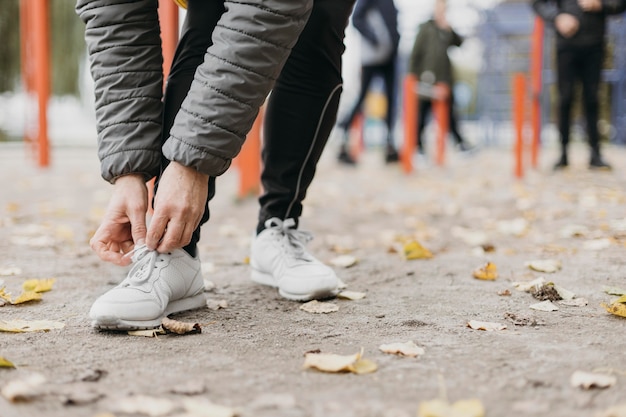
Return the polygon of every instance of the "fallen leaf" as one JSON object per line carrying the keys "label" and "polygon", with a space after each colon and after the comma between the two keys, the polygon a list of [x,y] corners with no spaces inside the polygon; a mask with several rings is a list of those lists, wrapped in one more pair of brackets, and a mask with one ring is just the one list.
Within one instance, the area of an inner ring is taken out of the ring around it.
{"label": "fallen leaf", "polygon": [[21,268],[13,266],[10,266],[6,267],[0,267],[0,276],[11,276],[20,275],[22,272]]}
{"label": "fallen leaf", "polygon": [[543,260],[535,260],[527,262],[525,265],[529,268],[537,272],[554,273],[558,271],[562,268],[562,264],[559,260],[551,259],[547,259]]}
{"label": "fallen leaf", "polygon": [[626,294],[626,290],[616,287],[609,287],[605,286],[604,288],[603,286],[603,291],[609,295],[612,295],[621,296]]}
{"label": "fallen leaf", "polygon": [[229,306],[226,300],[220,300],[208,299],[207,302],[207,307],[212,310],[216,311],[220,309],[225,309]]}
{"label": "fallen leaf", "polygon": [[499,323],[478,321],[472,320],[467,323],[467,326],[475,330],[481,330],[490,331],[503,330],[507,328],[507,326]]}
{"label": "fallen leaf", "polygon": [[624,304],[619,302],[615,302],[610,305],[608,305],[604,303],[601,304],[607,311],[608,312],[614,315],[626,318],[626,304]]}
{"label": "fallen leaf", "polygon": [[45,377],[40,374],[32,374],[24,378],[11,381],[4,386],[0,391],[3,397],[12,402],[27,401],[41,394],[41,387],[46,381]]}
{"label": "fallen leaf", "polygon": [[358,300],[362,299],[366,297],[366,293],[353,291],[341,291],[338,295],[337,293],[337,298],[341,299],[354,300]]}
{"label": "fallen leaf", "polygon": [[533,297],[541,301],[549,300],[550,301],[554,301],[561,300],[562,298],[552,283],[547,283],[537,288],[533,288],[530,292]]}
{"label": "fallen leaf", "polygon": [[548,300],[538,303],[534,304],[529,307],[534,310],[549,312],[556,311],[560,310],[558,308],[558,307]]}
{"label": "fallen leaf", "polygon": [[375,363],[366,359],[362,359],[363,349],[361,352],[351,355],[324,354],[322,353],[309,353],[305,354],[305,361],[303,365],[305,369],[311,368],[324,372],[335,373],[346,372],[350,372],[358,374],[370,373],[376,371],[377,367]]}
{"label": "fallen leaf", "polygon": [[137,395],[113,400],[111,403],[115,412],[130,414],[140,414],[155,417],[163,416],[171,413],[176,408],[174,402],[168,399],[162,398],[152,397],[141,395]]}
{"label": "fallen leaf", "polygon": [[392,354],[398,354],[404,356],[415,357],[423,355],[426,351],[424,349],[418,346],[412,341],[401,343],[393,343],[380,345],[379,348],[382,352]]}
{"label": "fallen leaf", "polygon": [[417,413],[418,417],[484,417],[485,413],[485,409],[480,400],[476,399],[462,400],[458,401],[453,404],[450,404],[443,400],[439,399],[426,401],[419,404],[418,412]]}
{"label": "fallen leaf", "polygon": [[1,356],[0,357],[0,368],[15,368],[14,364],[8,360]]}
{"label": "fallen leaf", "polygon": [[79,376],[78,380],[85,382],[95,382],[99,381],[102,377],[106,376],[109,373],[105,370],[99,369],[88,369],[80,376]]}
{"label": "fallen leaf", "polygon": [[213,291],[216,287],[216,285],[211,281],[207,279],[204,279],[204,290],[205,292],[209,292]]}
{"label": "fallen leaf", "polygon": [[596,413],[594,417],[626,417],[626,404],[620,404],[622,405],[618,405],[611,407],[608,409],[599,413]]}
{"label": "fallen leaf", "polygon": [[183,399],[183,408],[191,415],[194,417],[237,417],[240,413],[238,411],[232,408],[215,404],[205,399]]}
{"label": "fallen leaf", "polygon": [[33,292],[37,293],[46,292],[51,290],[53,285],[56,280],[55,278],[50,278],[48,279],[34,279],[26,280],[22,285],[23,290],[26,292]]}
{"label": "fallen leaf", "polygon": [[338,278],[338,289],[342,290],[347,288],[347,284],[340,278]]}
{"label": "fallen leaf", "polygon": [[320,302],[316,300],[312,300],[300,306],[300,309],[307,312],[312,313],[320,314],[321,313],[328,313],[335,312],[339,310],[338,306],[332,303],[324,302]]}
{"label": "fallen leaf", "polygon": [[162,326],[164,329],[177,334],[201,333],[201,326],[197,323],[185,322],[169,319],[168,317],[164,317],[162,321]]}
{"label": "fallen leaf", "polygon": [[588,300],[584,298],[573,298],[575,299],[563,300],[559,301],[560,306],[561,305],[573,307],[582,307],[588,305]]}
{"label": "fallen leaf", "polygon": [[497,266],[491,262],[487,262],[486,264],[479,268],[474,270],[472,274],[474,278],[482,280],[494,280],[498,277]]}
{"label": "fallen leaf", "polygon": [[497,293],[500,296],[510,296],[512,295],[510,291],[511,290],[506,289],[504,290],[502,290]]}
{"label": "fallen leaf", "polygon": [[63,323],[44,320],[29,321],[21,320],[0,320],[0,331],[9,332],[24,332],[47,331],[57,329],[61,329],[65,327]]}
{"label": "fallen leaf", "polygon": [[520,317],[513,313],[508,312],[504,314],[504,318],[510,321],[516,326],[535,326],[541,324],[534,319],[535,318],[527,317]]}
{"label": "fallen leaf", "polygon": [[535,289],[539,288],[545,284],[545,279],[542,277],[540,277],[536,279],[531,281],[523,282],[513,282],[512,284],[518,291],[529,292]]}
{"label": "fallen leaf", "polygon": [[582,371],[577,371],[573,373],[570,379],[570,383],[572,387],[577,387],[585,389],[598,388],[608,388],[612,386],[617,382],[617,378],[612,375],[598,373],[594,373]]}
{"label": "fallen leaf", "polygon": [[404,243],[403,248],[403,254],[405,259],[408,260],[429,259],[433,258],[432,253],[415,240],[409,240],[408,242]]}
{"label": "fallen leaf", "polygon": [[166,334],[165,330],[160,326],[160,327],[154,329],[134,330],[128,331],[127,334],[132,336],[147,337],[157,337],[158,335],[162,335]]}
{"label": "fallen leaf", "polygon": [[342,255],[334,258],[329,261],[329,262],[332,266],[346,268],[352,267],[358,263],[358,259],[354,256],[345,254],[347,255]]}
{"label": "fallen leaf", "polygon": [[554,289],[556,290],[560,297],[564,300],[572,300],[576,298],[576,294],[575,293],[560,286],[555,284],[553,284]]}
{"label": "fallen leaf", "polygon": [[3,287],[0,291],[0,298],[1,298],[9,303],[14,305],[21,304],[32,301],[40,301],[42,298],[41,294],[32,291],[28,292],[24,292],[17,297],[14,300],[8,292],[7,294]]}

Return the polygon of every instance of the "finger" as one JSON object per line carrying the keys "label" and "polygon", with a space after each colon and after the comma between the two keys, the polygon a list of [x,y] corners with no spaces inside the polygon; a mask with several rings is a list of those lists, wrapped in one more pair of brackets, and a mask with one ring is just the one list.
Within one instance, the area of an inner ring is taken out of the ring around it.
{"label": "finger", "polygon": [[101,241],[95,241],[91,243],[91,247],[98,256],[98,257],[104,261],[113,263],[117,265],[124,266],[130,264],[130,259],[125,259],[122,253],[118,251],[111,250],[109,246],[105,243]]}
{"label": "finger", "polygon": [[137,209],[132,209],[127,213],[129,220],[131,224],[131,233],[134,242],[141,245],[146,238],[147,231],[146,222],[146,211],[142,208]]}
{"label": "finger", "polygon": [[167,227],[167,229],[165,232],[157,249],[158,252],[163,253],[170,252],[175,249],[180,248],[184,245],[184,241],[182,239],[185,227],[182,223],[171,220]]}
{"label": "finger", "polygon": [[168,217],[159,216],[155,216],[152,220],[146,234],[146,245],[150,250],[154,250],[158,247],[161,240],[162,240],[167,228],[170,221]]}

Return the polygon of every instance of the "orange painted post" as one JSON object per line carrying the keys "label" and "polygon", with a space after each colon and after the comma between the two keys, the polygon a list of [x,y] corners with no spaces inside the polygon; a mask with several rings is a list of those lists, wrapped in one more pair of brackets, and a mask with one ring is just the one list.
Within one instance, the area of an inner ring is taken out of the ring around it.
{"label": "orange painted post", "polygon": [[263,110],[262,107],[244,143],[240,152],[235,161],[239,171],[239,184],[238,197],[242,199],[249,196],[254,196],[258,195],[260,191],[261,159],[261,136],[263,120]]}
{"label": "orange painted post", "polygon": [[438,127],[437,132],[436,160],[436,164],[440,166],[444,165],[446,143],[449,130],[449,122],[450,88],[445,84],[439,83],[435,86],[437,98],[433,102],[433,112],[436,118]]}
{"label": "orange painted post", "polygon": [[514,75],[513,84],[513,119],[515,132],[514,157],[514,173],[517,178],[523,178],[523,156],[524,140],[523,136],[524,124],[524,106],[526,98],[526,78],[524,74],[518,73]]}
{"label": "orange painted post", "polygon": [[164,80],[167,80],[175,52],[179,37],[179,10],[177,4],[171,0],[159,0],[158,12],[161,32],[163,63],[163,68]]}
{"label": "orange painted post", "polygon": [[[32,72],[33,61],[32,54],[32,31],[30,25],[32,18],[31,5],[33,4],[28,0],[20,0],[19,6],[20,8],[20,39],[21,61],[21,73],[24,90],[29,97],[33,90]],[[24,141],[34,150],[33,144],[34,140],[31,128],[27,123],[24,130]]]}
{"label": "orange painted post", "polygon": [[48,0],[32,0],[32,27],[35,39],[33,43],[34,55],[37,65],[37,70],[34,75],[34,81],[38,99],[38,123],[37,146],[37,162],[40,167],[45,167],[49,166],[49,147],[48,134],[47,109],[50,92],[50,68],[49,19]]}
{"label": "orange painted post", "polygon": [[418,102],[417,98],[418,90],[418,82],[415,75],[409,73],[404,77],[403,88],[403,108],[404,130],[404,142],[400,157],[402,168],[407,175],[413,171],[413,156],[416,150],[417,144],[417,138]]}
{"label": "orange painted post", "polygon": [[532,37],[531,54],[531,71],[530,71],[532,95],[531,112],[531,126],[532,130],[531,153],[531,164],[533,168],[537,168],[538,164],[538,156],[540,143],[541,121],[541,103],[540,98],[542,90],[543,45],[544,37],[544,22],[540,17],[536,17],[534,29]]}

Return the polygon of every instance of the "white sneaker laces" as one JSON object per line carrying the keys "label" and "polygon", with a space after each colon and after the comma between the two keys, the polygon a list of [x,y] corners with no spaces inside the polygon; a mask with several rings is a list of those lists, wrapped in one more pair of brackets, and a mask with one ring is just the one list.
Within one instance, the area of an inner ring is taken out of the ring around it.
{"label": "white sneaker laces", "polygon": [[295,228],[295,221],[292,217],[283,221],[278,218],[271,218],[264,223],[267,229],[273,230],[282,234],[282,242],[284,247],[288,249],[288,253],[292,254],[295,259],[310,260],[310,257],[307,252],[305,245],[313,239],[313,235],[309,232],[299,230]]}
{"label": "white sneaker laces", "polygon": [[159,253],[155,250],[149,250],[145,244],[137,246],[125,256],[132,256],[133,265],[128,275],[126,285],[130,284],[131,281],[134,284],[142,284],[149,281],[152,271],[155,267],[156,263],[159,259]]}

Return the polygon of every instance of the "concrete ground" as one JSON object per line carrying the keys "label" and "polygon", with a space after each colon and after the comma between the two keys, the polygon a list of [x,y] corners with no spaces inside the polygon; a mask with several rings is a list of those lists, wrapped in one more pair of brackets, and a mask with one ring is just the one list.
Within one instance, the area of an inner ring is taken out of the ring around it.
{"label": "concrete ground", "polygon": [[[47,332],[0,333],[0,356],[14,362],[16,369],[0,368],[0,416],[64,416],[181,415],[189,401],[208,401],[237,410],[239,416],[306,417],[415,417],[419,404],[439,397],[451,402],[474,397],[483,403],[487,416],[598,416],[611,407],[626,403],[626,365],[624,349],[625,319],[608,314],[600,304],[617,298],[604,292],[605,286],[626,288],[626,149],[607,145],[606,155],[616,168],[612,173],[588,171],[586,149],[579,144],[573,148],[571,168],[555,174],[549,169],[556,155],[551,148],[541,155],[540,167],[519,180],[514,178],[510,150],[489,147],[468,158],[451,150],[443,168],[421,159],[415,173],[405,176],[397,166],[384,166],[380,150],[369,150],[354,169],[336,165],[333,148],[327,149],[307,198],[301,227],[316,235],[309,247],[325,263],[346,252],[359,259],[355,266],[335,269],[350,290],[367,293],[363,300],[330,300],[340,309],[330,314],[311,314],[300,309],[301,304],[281,299],[275,290],[251,283],[246,259],[257,210],[256,200],[236,200],[237,172],[233,169],[219,180],[210,223],[204,227],[200,251],[206,278],[216,285],[207,298],[226,302],[226,308],[197,310],[177,315],[176,319],[201,323],[202,334],[149,338],[93,331],[86,315],[93,300],[123,278],[125,269],[101,263],[90,251],[86,242],[97,227],[111,189],[100,177],[94,148],[55,148],[50,170],[37,169],[21,146],[0,145],[0,271],[6,275],[13,266],[18,275],[0,276],[9,292],[19,293],[22,282],[30,278],[57,278],[53,288],[38,302],[0,307],[0,320],[51,320],[64,323],[64,328]],[[347,355],[361,351],[379,367],[373,374],[331,374],[303,368],[304,353],[312,350]],[[574,292],[589,303],[578,307],[556,303],[558,311],[547,312],[530,309],[538,300],[513,288],[513,283],[542,277]],[[610,388],[585,390],[571,385],[570,377],[577,371],[599,372],[617,378]],[[406,260],[396,252],[399,237],[414,238],[434,254],[431,260]],[[389,355],[379,350],[380,344],[412,340],[426,352],[418,358]],[[6,387],[36,374],[45,377],[45,383],[26,389],[28,400],[10,404]],[[534,272],[525,263],[539,259],[558,259],[563,268],[554,273]],[[499,277],[492,282],[473,279],[472,272],[489,261],[497,266]],[[507,329],[487,332],[468,328],[468,320],[499,322]],[[135,415],[119,409],[129,400],[139,401]],[[193,412],[185,415],[230,415]]]}

